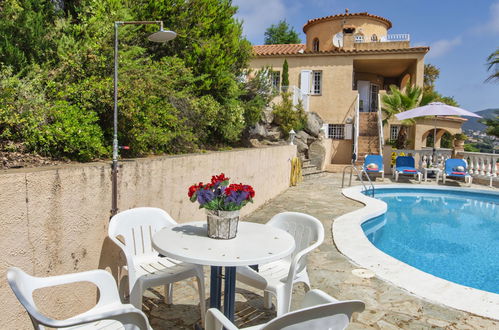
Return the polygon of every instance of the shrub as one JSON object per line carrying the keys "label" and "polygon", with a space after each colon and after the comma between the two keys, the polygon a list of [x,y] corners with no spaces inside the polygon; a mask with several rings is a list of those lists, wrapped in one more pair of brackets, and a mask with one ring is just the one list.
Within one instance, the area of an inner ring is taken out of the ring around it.
{"label": "shrub", "polygon": [[273,105],[274,122],[278,124],[284,135],[286,138],[288,135],[290,130],[292,129],[296,131],[300,130],[304,128],[306,124],[306,115],[302,104],[300,101],[295,107],[292,103],[291,94],[290,92],[281,93],[282,100],[280,103]]}
{"label": "shrub", "polygon": [[102,132],[98,124],[98,118],[95,112],[69,104],[65,101],[57,101],[54,105],[50,106],[46,114],[45,123],[40,125],[36,130],[33,130],[31,135],[25,137],[25,142],[29,149],[37,152],[43,155],[58,158],[70,158],[82,161],[89,161],[106,154],[106,149],[103,144],[103,137]]}

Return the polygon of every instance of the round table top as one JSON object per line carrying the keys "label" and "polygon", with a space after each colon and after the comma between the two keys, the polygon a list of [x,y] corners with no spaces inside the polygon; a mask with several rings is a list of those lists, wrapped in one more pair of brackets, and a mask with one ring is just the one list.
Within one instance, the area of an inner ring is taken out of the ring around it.
{"label": "round table top", "polygon": [[293,236],[283,230],[274,227],[261,224],[239,221],[237,236],[233,239],[225,240],[208,238],[206,222],[193,222],[162,229],[153,236],[153,245],[156,250],[164,255],[178,260],[195,264],[214,266],[241,266],[261,264],[281,259],[289,255],[294,251],[295,243]]}

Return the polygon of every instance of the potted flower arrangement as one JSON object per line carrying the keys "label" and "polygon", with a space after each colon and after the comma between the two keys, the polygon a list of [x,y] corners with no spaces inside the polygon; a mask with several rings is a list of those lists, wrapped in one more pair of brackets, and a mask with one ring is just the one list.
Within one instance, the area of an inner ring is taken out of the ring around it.
{"label": "potted flower arrangement", "polygon": [[468,138],[465,134],[461,133],[458,133],[454,135],[454,145],[455,147],[462,148],[464,145],[465,140]]}
{"label": "potted flower arrangement", "polygon": [[191,202],[198,202],[200,208],[204,208],[207,212],[208,236],[212,238],[225,239],[230,239],[236,237],[240,210],[244,206],[249,202],[252,202],[255,195],[253,188],[249,185],[239,184],[229,184],[229,178],[225,177],[224,173],[212,176],[211,182],[207,183],[200,182],[189,187],[188,194]]}

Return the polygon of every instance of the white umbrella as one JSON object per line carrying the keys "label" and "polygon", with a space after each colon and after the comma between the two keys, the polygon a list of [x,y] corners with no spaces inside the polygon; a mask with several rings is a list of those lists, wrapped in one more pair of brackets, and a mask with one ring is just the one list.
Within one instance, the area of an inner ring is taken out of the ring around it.
{"label": "white umbrella", "polygon": [[436,129],[436,116],[462,116],[475,117],[482,118],[482,117],[472,112],[457,107],[451,106],[441,102],[432,102],[427,105],[399,113],[394,116],[398,119],[401,120],[419,117],[430,116],[435,116],[434,123],[435,123],[433,139],[433,156],[435,156]]}

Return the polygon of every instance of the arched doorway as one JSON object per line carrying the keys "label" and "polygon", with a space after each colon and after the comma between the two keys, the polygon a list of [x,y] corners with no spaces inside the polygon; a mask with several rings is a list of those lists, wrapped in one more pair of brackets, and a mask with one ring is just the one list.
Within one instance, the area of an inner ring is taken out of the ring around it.
{"label": "arched doorway", "polygon": [[[446,130],[441,128],[436,128],[436,139],[435,148],[452,148],[453,144],[453,137],[451,133]],[[434,135],[434,129],[427,130],[422,136],[422,142],[424,146],[429,147],[433,147]]]}

